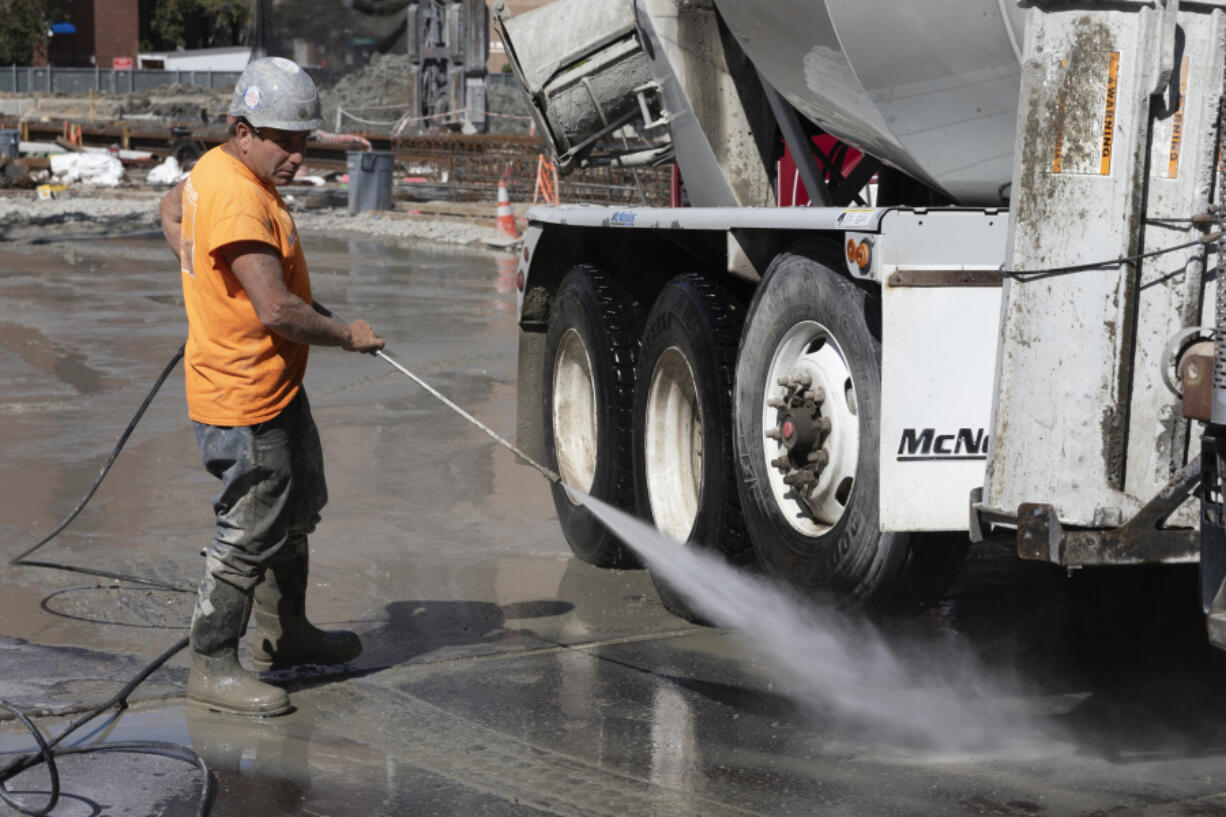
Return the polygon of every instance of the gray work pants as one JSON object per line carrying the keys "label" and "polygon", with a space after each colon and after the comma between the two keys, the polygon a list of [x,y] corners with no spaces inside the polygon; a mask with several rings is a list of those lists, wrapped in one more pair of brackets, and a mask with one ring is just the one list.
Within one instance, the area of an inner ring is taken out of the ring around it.
{"label": "gray work pants", "polygon": [[207,552],[207,573],[248,593],[263,579],[265,570],[291,537],[303,537],[313,531],[328,497],[320,441],[305,392],[301,387],[296,397],[276,418],[258,425],[226,427],[195,423],[197,440],[206,469],[222,481],[222,489],[213,501],[217,529]]}

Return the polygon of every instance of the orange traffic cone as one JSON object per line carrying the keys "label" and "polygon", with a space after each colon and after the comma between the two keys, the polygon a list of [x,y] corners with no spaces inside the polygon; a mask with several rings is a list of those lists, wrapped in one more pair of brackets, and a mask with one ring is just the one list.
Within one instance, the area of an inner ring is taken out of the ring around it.
{"label": "orange traffic cone", "polygon": [[497,212],[496,228],[497,234],[501,237],[515,240],[521,237],[516,226],[508,194],[504,182],[500,179],[498,187]]}

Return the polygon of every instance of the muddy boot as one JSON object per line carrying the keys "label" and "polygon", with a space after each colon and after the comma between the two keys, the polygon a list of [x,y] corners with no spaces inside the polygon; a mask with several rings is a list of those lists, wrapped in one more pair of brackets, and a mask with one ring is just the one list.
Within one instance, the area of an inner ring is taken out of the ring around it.
{"label": "muddy boot", "polygon": [[193,616],[190,636],[191,658],[187,697],[190,704],[220,711],[250,716],[272,716],[287,713],[291,708],[289,697],[283,689],[262,682],[242,668],[237,657],[238,641],[245,629],[251,601],[248,593],[226,582],[215,579],[211,573],[206,572]]}
{"label": "muddy boot", "polygon": [[361,641],[355,633],[348,631],[324,631],[311,624],[305,616],[305,598],[308,581],[309,556],[306,536],[299,535],[290,537],[267,569],[264,582],[256,587],[254,597],[254,616],[256,631],[253,647],[253,666],[260,670],[283,668],[301,664],[340,664],[356,658],[362,651]]}

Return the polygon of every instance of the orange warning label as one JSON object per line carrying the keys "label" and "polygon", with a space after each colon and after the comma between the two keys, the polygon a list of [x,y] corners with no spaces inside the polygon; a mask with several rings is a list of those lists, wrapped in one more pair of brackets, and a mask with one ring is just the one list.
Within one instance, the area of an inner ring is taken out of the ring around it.
{"label": "orange warning label", "polygon": [[1219,115],[1219,133],[1217,172],[1226,172],[1226,110]]}
{"label": "orange warning label", "polygon": [[1105,100],[1100,157],[1100,175],[1110,175],[1113,144],[1114,124],[1116,112],[1118,84],[1119,52],[1110,52],[1108,72],[1108,79]]}
{"label": "orange warning label", "polygon": [[[1058,99],[1055,125],[1052,173],[1059,174],[1063,169],[1066,109],[1065,94],[1061,93]],[[1060,59],[1060,66],[1063,71],[1067,66],[1067,59]]]}
{"label": "orange warning label", "polygon": [[1185,56],[1181,62],[1179,82],[1179,105],[1172,118],[1171,133],[1167,161],[1167,169],[1166,178],[1171,179],[1177,178],[1182,139],[1187,87],[1189,58]]}

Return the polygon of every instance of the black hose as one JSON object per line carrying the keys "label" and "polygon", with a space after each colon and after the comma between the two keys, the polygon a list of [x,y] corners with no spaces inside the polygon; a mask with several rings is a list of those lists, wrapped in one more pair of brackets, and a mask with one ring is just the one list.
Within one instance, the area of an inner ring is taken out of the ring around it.
{"label": "black hose", "polygon": [[[56,806],[60,796],[60,783],[56,758],[68,755],[104,752],[152,753],[181,759],[198,767],[202,774],[202,790],[197,812],[198,817],[207,817],[215,795],[215,783],[203,759],[191,749],[177,744],[155,741],[127,741],[57,749],[57,745],[74,732],[112,707],[126,708],[128,696],[151,674],[188,645],[189,638],[185,636],[140,671],[116,694],[73,722],[57,737],[49,743],[26,714],[10,701],[0,700],[0,707],[12,713],[34,737],[38,751],[17,757],[0,769],[0,800],[19,813],[33,817],[44,817]],[[178,592],[195,593],[195,589],[132,575],[28,559],[29,556],[56,538],[79,514],[94,495],[154,397],[184,355],[185,347],[181,345],[159,376],[125,429],[89,489],[70,513],[46,536],[9,561],[11,565],[41,567],[124,581]],[[38,808],[30,807],[16,799],[6,786],[11,779],[27,770],[43,764],[47,766],[51,789],[48,803]]]}
{"label": "black hose", "polygon": [[[127,699],[139,684],[188,644],[186,635],[143,669],[112,697],[72,723],[52,741],[48,742],[27,716],[11,702],[0,700],[0,707],[9,710],[28,729],[38,745],[38,751],[17,757],[0,770],[0,798],[11,808],[30,817],[42,817],[50,812],[58,802],[60,791],[59,777],[56,758],[76,754],[118,751],[138,753],[150,753],[179,758],[198,767],[202,774],[202,790],[197,812],[198,817],[206,817],[210,810],[215,792],[215,783],[203,759],[191,749],[177,744],[157,741],[130,741],[57,749],[58,744],[87,723],[114,706],[126,709]],[[51,785],[49,801],[40,808],[31,808],[17,800],[4,784],[20,773],[42,764],[46,764]]]}

